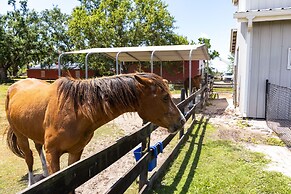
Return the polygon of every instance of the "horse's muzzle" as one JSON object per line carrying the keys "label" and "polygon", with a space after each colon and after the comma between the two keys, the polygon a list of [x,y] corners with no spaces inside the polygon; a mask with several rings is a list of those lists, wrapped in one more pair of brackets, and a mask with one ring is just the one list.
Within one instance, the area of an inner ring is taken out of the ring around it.
{"label": "horse's muzzle", "polygon": [[183,115],[178,122],[173,125],[173,126],[168,129],[168,132],[172,134],[174,134],[178,132],[178,131],[182,129],[182,128],[186,122],[185,118]]}

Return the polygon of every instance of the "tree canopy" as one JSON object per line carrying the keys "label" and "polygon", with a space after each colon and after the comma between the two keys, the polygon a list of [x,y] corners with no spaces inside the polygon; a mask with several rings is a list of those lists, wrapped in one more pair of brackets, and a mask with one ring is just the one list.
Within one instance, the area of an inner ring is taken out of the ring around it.
{"label": "tree canopy", "polygon": [[0,76],[1,80],[5,80],[7,78],[7,74],[14,75],[22,68],[28,66],[29,63],[44,63],[49,64],[56,61],[59,49],[64,51],[71,48],[70,39],[67,33],[67,21],[69,16],[61,12],[59,8],[55,7],[50,10],[45,10],[39,13],[34,10],[29,10],[27,6],[27,0],[23,0],[19,1],[20,7],[18,8],[15,0],[9,0],[7,4],[13,6],[13,11],[9,11],[4,15],[0,15]]}
{"label": "tree canopy", "polygon": [[89,47],[116,47],[150,45],[163,45],[184,44],[188,44],[187,39],[174,33],[174,17],[170,15],[167,9],[167,5],[162,0],[114,0],[110,1],[102,0],[97,1],[79,0],[81,2],[81,6],[75,8],[69,21],[69,33],[77,49],[81,49]]}
{"label": "tree canopy", "polygon": [[[17,0],[8,0],[8,4],[12,6],[13,10],[1,15],[0,13],[0,80],[6,79],[7,75],[16,75],[19,70],[26,68],[31,64],[42,64],[49,65],[57,61],[59,53],[65,51],[97,47],[111,47],[165,45],[189,44],[187,38],[175,33],[176,26],[174,18],[167,9],[167,4],[161,0],[79,0],[80,6],[75,7],[71,15],[64,14],[57,6],[40,12],[29,9],[27,5],[28,0],[19,0],[17,5]],[[101,63],[96,67],[101,72],[105,72],[110,68],[106,59],[98,57],[98,63]],[[210,39],[199,39],[199,43],[205,43],[210,48]],[[214,57],[220,54],[213,50],[210,56]]]}

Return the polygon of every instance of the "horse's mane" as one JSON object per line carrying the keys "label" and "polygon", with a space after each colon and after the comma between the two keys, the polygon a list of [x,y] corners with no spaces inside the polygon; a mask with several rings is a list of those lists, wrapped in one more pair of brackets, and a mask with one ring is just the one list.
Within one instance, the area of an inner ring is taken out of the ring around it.
{"label": "horse's mane", "polygon": [[[98,108],[102,110],[103,114],[111,115],[112,111],[117,108],[122,110],[136,107],[139,103],[139,93],[142,92],[133,74],[122,75],[109,77],[105,77],[93,79],[83,80],[79,80],[67,77],[60,78],[58,88],[58,98],[60,103],[60,108],[62,108],[67,100],[72,100],[74,104],[75,111],[81,110],[87,117],[93,120],[93,115],[96,115]],[[156,85],[167,91],[168,90],[163,81],[160,77],[154,74],[143,73],[137,75],[145,77],[155,81]]]}

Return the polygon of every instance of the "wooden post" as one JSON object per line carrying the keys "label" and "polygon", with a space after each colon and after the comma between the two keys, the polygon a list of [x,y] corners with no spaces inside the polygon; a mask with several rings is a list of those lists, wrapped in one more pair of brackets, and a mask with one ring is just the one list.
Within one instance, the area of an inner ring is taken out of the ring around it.
{"label": "wooden post", "polygon": [[[144,165],[144,169],[141,173],[139,177],[139,190],[140,192],[146,183],[147,185],[148,177],[148,163],[149,163],[147,160],[145,167]],[[150,151],[150,134],[149,136],[145,138],[142,142],[141,151],[142,149],[142,155],[143,155],[148,152]],[[153,127],[152,123],[150,126],[151,130]]]}
{"label": "wooden post", "polygon": [[[196,102],[196,95],[195,95],[192,102],[193,102],[193,106],[195,106]],[[195,111],[194,109],[192,116],[192,120],[195,120],[196,119],[195,115]],[[196,110],[196,107],[195,108]]]}
{"label": "wooden post", "polygon": [[[186,97],[186,91],[183,87],[181,90],[180,102],[184,101]],[[180,140],[184,134],[184,127],[180,130],[179,136]],[[184,107],[182,108],[180,108],[181,113],[184,115],[185,115],[185,112]]]}

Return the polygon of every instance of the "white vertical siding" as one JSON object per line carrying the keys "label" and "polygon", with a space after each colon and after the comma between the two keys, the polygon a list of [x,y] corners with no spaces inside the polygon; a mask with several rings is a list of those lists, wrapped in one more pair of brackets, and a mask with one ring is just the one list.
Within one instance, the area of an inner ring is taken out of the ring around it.
{"label": "white vertical siding", "polygon": [[271,43],[271,47],[272,47],[270,55],[272,56],[270,59],[270,63],[269,70],[270,74],[269,74],[268,78],[271,83],[278,84],[279,86],[280,80],[280,72],[282,61],[281,62],[282,58],[281,54],[282,52],[282,43],[283,39],[282,38],[278,40],[279,39],[274,37],[282,37],[282,23],[280,22],[274,22],[273,24],[272,22],[271,33],[271,38],[272,36]]}
{"label": "white vertical siding", "polygon": [[282,40],[283,38],[282,45],[282,49],[281,56],[282,56],[281,61],[281,65],[280,84],[278,85],[289,87],[291,86],[291,70],[289,70],[287,69],[288,57],[288,48],[291,48],[291,21],[282,21]]}
{"label": "white vertical siding", "polygon": [[[258,74],[260,71],[259,69],[260,57],[263,57],[258,53],[256,51],[260,50],[261,42],[262,40],[260,36],[261,31],[260,28],[254,26],[253,31],[253,50],[252,59],[251,63],[252,63],[250,67],[251,69],[250,81],[250,85],[249,102],[255,102],[257,101],[258,91]],[[255,117],[257,107],[255,106],[251,103],[249,103],[248,106],[248,117]]]}
{"label": "white vertical siding", "polygon": [[237,11],[241,12],[242,11],[246,11],[247,9],[247,5],[245,4],[250,2],[245,0],[243,1],[244,0],[239,0],[238,9]]}
{"label": "white vertical siding", "polygon": [[256,97],[256,109],[255,116],[257,117],[264,118],[265,116],[265,84],[266,80],[269,76],[269,70],[271,54],[271,44],[272,38],[278,39],[276,37],[272,37],[271,34],[271,27],[268,21],[265,23],[260,23],[260,32],[261,30],[260,36],[261,40],[260,49],[259,56],[260,54],[259,67],[256,77],[258,82],[257,89],[258,94]]}
{"label": "white vertical siding", "polygon": [[291,70],[287,70],[287,50],[291,45],[291,21],[278,21],[274,22],[266,22],[254,23],[253,28],[253,42],[250,80],[251,82],[249,90],[249,100],[247,100],[249,109],[246,116],[249,117],[264,118],[265,106],[265,83],[266,79],[269,79],[271,83],[279,84],[280,85],[290,87],[291,85]]}
{"label": "white vertical siding", "polygon": [[[289,0],[243,0],[241,1],[241,5],[246,5],[245,8],[245,10],[239,10],[242,11],[250,10],[265,9],[273,8],[290,7],[291,5],[291,1]],[[240,7],[243,8],[243,7],[244,6]]]}

